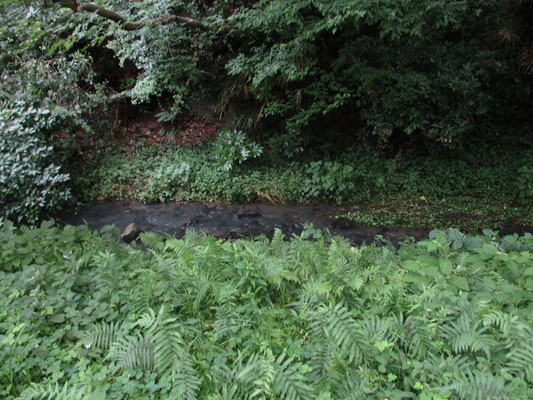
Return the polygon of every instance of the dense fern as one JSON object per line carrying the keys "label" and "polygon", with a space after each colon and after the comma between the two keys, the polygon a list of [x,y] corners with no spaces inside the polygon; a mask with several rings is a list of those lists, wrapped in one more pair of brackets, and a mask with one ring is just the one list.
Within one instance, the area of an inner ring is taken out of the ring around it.
{"label": "dense fern", "polygon": [[83,336],[82,340],[87,348],[93,347],[105,351],[109,350],[113,342],[115,342],[121,330],[122,326],[120,323],[111,322],[110,324],[106,323],[94,324]]}
{"label": "dense fern", "polygon": [[346,371],[342,378],[338,380],[333,388],[334,392],[334,396],[333,398],[341,400],[357,400],[367,398],[372,393],[372,389],[365,380],[365,379],[358,375],[353,371]]}
{"label": "dense fern", "polygon": [[185,349],[181,349],[178,353],[179,358],[175,358],[173,361],[170,372],[171,381],[175,389],[173,391],[173,395],[182,396],[187,400],[193,400],[198,398],[198,394],[202,381],[195,367],[195,362],[190,354]]}
{"label": "dense fern", "polygon": [[136,287],[136,293],[132,300],[132,307],[137,314],[142,314],[155,307],[156,303],[155,293],[157,284],[157,275],[155,271],[150,269],[143,269],[138,271],[139,277],[140,285]]}
{"label": "dense fern", "polygon": [[403,314],[401,314],[393,319],[392,326],[392,334],[396,336],[399,346],[409,355],[417,359],[424,359],[428,353],[434,354],[438,351],[433,340],[430,339],[433,335],[430,324],[425,320],[419,317],[413,317],[409,316],[404,320]]}
{"label": "dense fern", "polygon": [[[531,289],[525,288],[533,262],[524,261],[524,253],[506,252],[491,238],[480,238],[476,252],[461,248],[453,253],[449,244],[441,239],[429,241],[437,250],[428,253],[427,245],[412,244],[397,251],[389,247],[368,246],[355,248],[341,239],[308,241],[299,236],[287,241],[280,232],[273,239],[222,241],[192,232],[183,240],[142,234],[148,251],[103,244],[85,251],[84,244],[68,248],[78,260],[81,254],[91,254],[90,262],[74,274],[71,261],[62,264],[62,253],[51,246],[48,265],[32,264],[13,274],[3,273],[0,288],[0,301],[10,310],[14,307],[22,312],[0,312],[0,353],[4,367],[0,371],[0,392],[8,399],[67,398],[94,399],[130,397],[135,398],[239,400],[315,399],[319,400],[371,398],[533,399],[533,331],[530,307]],[[501,267],[505,259],[525,264],[511,271]],[[0,258],[9,253],[13,249],[6,244]],[[424,285],[412,279],[423,275]]]}
{"label": "dense fern", "polygon": [[254,388],[253,392],[250,395],[250,399],[269,399],[273,394],[273,387],[276,376],[276,365],[274,357],[271,351],[267,351],[265,355],[261,360],[258,370],[258,374],[257,379],[253,382]]}

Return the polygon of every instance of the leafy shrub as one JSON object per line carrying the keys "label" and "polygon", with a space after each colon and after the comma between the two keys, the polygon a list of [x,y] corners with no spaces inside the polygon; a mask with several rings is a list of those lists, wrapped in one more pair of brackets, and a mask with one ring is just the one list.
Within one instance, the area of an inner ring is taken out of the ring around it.
{"label": "leafy shrub", "polygon": [[168,162],[168,159],[163,159],[162,163],[153,171],[151,171],[149,175],[150,189],[150,196],[158,199],[163,202],[171,198],[181,186],[187,182],[189,178],[190,165],[186,162],[177,163],[179,162]]}
{"label": "leafy shrub", "polygon": [[302,190],[305,197],[310,198],[320,198],[333,199],[339,203],[350,198],[356,188],[354,169],[351,165],[344,165],[335,161],[316,161],[309,163],[306,167],[306,171],[309,177],[305,182]]}
{"label": "leafy shrub", "polygon": [[527,165],[525,165],[518,169],[518,175],[516,181],[516,187],[519,201],[524,203],[529,202],[527,203],[533,202],[533,157],[529,157],[531,162]]}
{"label": "leafy shrub", "polygon": [[304,153],[303,142],[301,135],[296,129],[290,129],[289,130],[274,136],[268,139],[267,143],[270,149],[269,155],[278,159],[295,159]]}
{"label": "leafy shrub", "polygon": [[60,166],[55,163],[57,159],[54,155],[53,146],[49,145],[43,133],[50,128],[55,121],[49,109],[20,100],[14,103],[0,102],[0,157],[2,161],[0,165],[0,215],[21,222],[35,223],[39,217],[59,208],[70,198],[70,191],[66,184],[69,179],[69,175],[62,172]]}
{"label": "leafy shrub", "polygon": [[482,236],[465,236],[458,231],[432,232],[426,241],[405,243],[399,250],[386,246],[352,247],[347,241],[307,227],[305,235],[316,239],[310,242],[301,236],[286,240],[278,230],[273,239],[226,241],[188,231],[182,240],[143,233],[141,239],[150,251],[119,245],[112,228],[106,230],[107,240],[84,226],[59,228],[45,222],[39,229],[15,228],[9,221],[0,228],[0,354],[4,367],[0,371],[0,396],[5,399],[77,398],[180,398],[191,399],[249,398],[280,399],[412,398],[431,399],[527,399],[533,397],[532,346],[533,235],[499,237],[488,231]]}
{"label": "leafy shrub", "polygon": [[[1,4],[0,21],[0,52],[6,52],[9,62],[0,66],[0,79],[2,83],[0,90],[0,156],[2,160],[0,167],[0,213],[15,221],[33,224],[41,217],[59,210],[71,197],[67,164],[74,156],[78,157],[79,144],[76,136],[81,132],[92,132],[90,124],[85,121],[86,116],[105,102],[100,86],[93,82],[94,77],[89,58],[72,49],[73,43],[83,35],[84,23],[76,33],[63,34],[75,25],[62,25],[57,21],[66,22],[62,16],[32,7],[26,10],[22,4],[10,2]],[[44,22],[53,24],[57,22],[63,28],[42,30]]]}
{"label": "leafy shrub", "polygon": [[224,129],[219,132],[215,141],[214,141],[212,150],[216,158],[225,170],[231,170],[236,163],[240,164],[249,159],[253,159],[259,157],[262,152],[262,147],[247,136],[244,132],[233,129]]}

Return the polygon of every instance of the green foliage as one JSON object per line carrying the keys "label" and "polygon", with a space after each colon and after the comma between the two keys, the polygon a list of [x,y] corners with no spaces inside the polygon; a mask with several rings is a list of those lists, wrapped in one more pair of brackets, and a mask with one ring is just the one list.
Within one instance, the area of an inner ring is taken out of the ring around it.
{"label": "green foliage", "polygon": [[296,236],[287,241],[278,230],[270,243],[266,238],[225,242],[189,231],[182,240],[148,233],[140,237],[148,251],[122,245],[111,235],[106,239],[82,226],[59,228],[47,222],[37,229],[16,228],[8,221],[0,228],[0,302],[0,356],[4,364],[0,372],[0,395],[6,399],[103,399],[142,398],[165,399],[346,399],[350,398],[491,399],[527,399],[533,396],[532,292],[533,288],[533,236],[499,238],[487,230],[483,236],[466,236],[457,231],[433,231],[426,241],[405,243],[399,250],[385,246],[353,247],[343,239],[315,235],[314,242]]}
{"label": "green foliage", "polygon": [[348,199],[356,190],[355,183],[354,168],[350,165],[342,165],[341,163],[333,161],[316,161],[308,164],[305,170],[309,178],[305,180],[303,191],[304,198],[317,198],[334,199],[340,204],[344,200]]}
{"label": "green foliage", "polygon": [[[502,188],[501,178],[517,182],[514,193],[524,204],[530,200],[530,166],[522,164],[519,173],[515,166],[498,170],[486,168],[471,181],[468,174],[477,161],[467,163],[438,161],[415,165],[404,160],[374,161],[357,153],[344,159],[331,159],[315,153],[297,164],[286,164],[278,158],[273,170],[261,166],[246,177],[236,176],[248,166],[243,161],[258,158],[264,147],[257,141],[265,139],[265,148],[289,158],[308,156],[309,144],[332,144],[338,137],[370,146],[377,152],[404,151],[398,139],[436,149],[475,146],[481,138],[502,137],[501,121],[513,120],[518,114],[511,95],[516,85],[517,48],[499,48],[488,34],[513,13],[510,2],[428,1],[422,8],[418,1],[338,1],[192,1],[179,3],[169,1],[130,3],[112,0],[105,4],[129,21],[153,21],[132,32],[96,13],[73,12],[52,1],[38,5],[6,0],[0,3],[1,144],[0,203],[3,215],[17,221],[35,223],[39,217],[57,210],[70,198],[67,175],[76,172],[71,163],[82,158],[95,141],[105,141],[113,122],[107,107],[113,105],[118,123],[119,105],[145,103],[162,106],[159,118],[173,128],[179,115],[198,99],[213,104],[217,97],[219,117],[246,121],[247,128],[258,127],[253,140],[237,129],[223,130],[211,148],[212,155],[184,161],[164,160],[139,173],[135,164],[124,171],[100,169],[80,185],[103,188],[98,196],[106,198],[133,198],[169,200],[178,195],[192,199],[238,201],[257,200],[286,201],[371,199],[376,193],[418,192],[440,198],[470,191],[475,196],[490,197]],[[197,18],[209,29],[202,30],[185,23],[157,23],[170,14]],[[223,167],[212,162],[215,156]]]}
{"label": "green foliage", "polygon": [[509,109],[506,100],[513,85],[511,81],[511,62],[508,51],[497,51],[486,39],[488,27],[497,26],[504,8],[499,2],[474,2],[430,1],[421,6],[417,1],[339,1],[257,1],[253,7],[243,8],[231,18],[238,28],[249,33],[255,40],[241,45],[238,54],[225,65],[230,75],[244,78],[258,100],[263,103],[261,116],[284,121],[289,128],[312,130],[316,136],[338,129],[348,129],[347,135],[362,137],[372,135],[384,142],[391,140],[392,134],[402,132],[445,147],[460,146],[481,132],[493,132],[501,113]]}
{"label": "green foliage", "polygon": [[248,159],[253,159],[259,157],[262,152],[262,147],[253,141],[242,132],[235,129],[224,129],[219,131],[216,139],[213,143],[213,147],[212,152],[224,169],[231,170],[236,163],[240,164]]}
{"label": "green foliage", "polygon": [[182,185],[187,183],[189,176],[190,165],[186,162],[183,162],[179,164],[169,163],[167,159],[163,159],[162,163],[153,171],[151,171],[149,175],[150,189],[150,197],[157,198],[162,202],[172,198],[178,188]]}
{"label": "green foliage", "polygon": [[60,209],[71,197],[68,185],[69,175],[65,164],[74,155],[78,155],[79,145],[76,135],[82,131],[91,132],[91,126],[85,120],[88,114],[103,105],[103,87],[95,83],[90,59],[73,47],[76,42],[91,36],[85,23],[77,25],[75,20],[67,22],[66,16],[16,2],[3,2],[0,6],[0,54],[5,53],[7,62],[0,65],[0,79],[2,83],[0,90],[0,182],[0,214],[18,222],[36,223],[39,218]]}
{"label": "green foliage", "polygon": [[69,179],[69,175],[62,172],[60,166],[54,163],[53,147],[48,144],[43,134],[55,121],[55,116],[50,114],[49,109],[20,101],[14,103],[0,102],[0,156],[2,160],[0,164],[0,215],[20,222],[24,221],[35,223],[40,216],[58,208],[70,198],[70,191],[65,184]]}
{"label": "green foliage", "polygon": [[[496,2],[430,1],[421,6],[417,1],[337,0],[333,1],[277,0],[244,2],[240,0],[206,2],[198,0],[178,4],[172,1],[129,3],[114,0],[105,4],[129,21],[144,21],[172,15],[190,16],[215,29],[205,31],[180,23],[162,24],[150,23],[135,31],[127,31],[93,13],[76,13],[51,7],[24,9],[16,3],[3,3],[5,26],[1,32],[6,44],[0,50],[16,58],[29,49],[39,57],[68,53],[78,48],[94,49],[104,45],[115,54],[120,64],[133,63],[139,72],[135,77],[128,76],[115,87],[125,89],[119,94],[138,104],[162,98],[170,110],[166,115],[173,118],[201,97],[219,97],[221,115],[234,103],[253,107],[253,118],[242,118],[255,125],[262,118],[283,132],[307,132],[316,137],[346,129],[345,135],[364,139],[374,135],[382,142],[390,141],[394,133],[405,133],[441,147],[459,147],[474,137],[486,137],[488,133],[495,133],[503,114],[512,115],[511,94],[515,86],[514,72],[518,64],[518,49],[500,48],[487,39],[505,19],[514,17],[513,1]],[[19,25],[12,21],[26,11]]]}
{"label": "green foliage", "polygon": [[338,216],[338,218],[343,218],[369,226],[402,226],[410,228],[418,228],[422,227],[443,229],[456,227],[469,231],[480,231],[485,228],[502,229],[505,224],[512,222],[521,225],[529,226],[533,221],[533,215],[527,205],[514,204],[514,199],[510,196],[505,199],[479,198],[465,195],[439,198],[414,195],[407,195],[399,194],[380,196],[364,204],[355,206],[349,211]]}
{"label": "green foliage", "polygon": [[179,149],[154,155],[152,149],[140,149],[131,154],[117,154],[97,160],[96,169],[87,168],[84,175],[74,177],[79,196],[89,201],[132,199],[147,201],[159,200],[170,201],[178,197],[191,201],[241,202],[264,201],[275,203],[297,203],[311,201],[335,201],[339,203],[359,203],[344,216],[367,225],[400,225],[410,227],[448,228],[459,227],[470,230],[489,228],[501,229],[501,224],[509,221],[528,226],[532,224],[533,218],[527,200],[523,205],[515,204],[517,195],[515,182],[525,157],[523,150],[511,147],[497,153],[471,154],[463,158],[428,158],[409,153],[388,161],[359,150],[350,150],[337,157],[314,161],[303,159],[288,161],[266,154],[253,163],[235,164],[229,172],[215,159],[208,148]]}
{"label": "green foliage", "polygon": [[531,204],[533,201],[533,157],[529,157],[529,163],[519,168],[516,181],[516,187],[519,201],[525,203]]}

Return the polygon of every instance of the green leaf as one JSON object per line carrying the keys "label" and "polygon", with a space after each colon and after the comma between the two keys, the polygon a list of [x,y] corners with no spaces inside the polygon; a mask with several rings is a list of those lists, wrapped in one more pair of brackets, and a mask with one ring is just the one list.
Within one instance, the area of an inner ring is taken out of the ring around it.
{"label": "green leaf", "polygon": [[441,259],[439,262],[439,267],[441,271],[444,275],[449,275],[452,271],[452,264],[450,260],[446,259]]}
{"label": "green leaf", "polygon": [[381,341],[379,341],[374,344],[375,347],[381,352],[383,352],[385,349],[390,348],[394,346],[394,343],[391,343],[385,340]]}
{"label": "green leaf", "polygon": [[423,273],[428,276],[433,277],[437,277],[439,274],[437,266],[430,265],[426,265],[423,269]]}
{"label": "green leaf", "polygon": [[403,261],[401,264],[404,269],[411,271],[418,272],[422,270],[421,264],[419,262],[412,260],[406,260],[408,261]]}
{"label": "green leaf", "polygon": [[450,283],[457,288],[461,290],[468,291],[469,289],[468,281],[464,278],[459,276],[454,276],[450,277]]}
{"label": "green leaf", "polygon": [[51,322],[59,324],[59,323],[63,323],[65,320],[65,315],[61,313],[62,314],[57,314],[52,316],[50,319]]}
{"label": "green leaf", "polygon": [[421,274],[413,272],[410,272],[405,275],[404,274],[404,279],[407,283],[408,282],[416,283],[420,285],[428,285],[429,281],[427,277]]}
{"label": "green leaf", "polygon": [[526,280],[526,285],[525,285],[527,289],[533,289],[533,276],[529,276]]}

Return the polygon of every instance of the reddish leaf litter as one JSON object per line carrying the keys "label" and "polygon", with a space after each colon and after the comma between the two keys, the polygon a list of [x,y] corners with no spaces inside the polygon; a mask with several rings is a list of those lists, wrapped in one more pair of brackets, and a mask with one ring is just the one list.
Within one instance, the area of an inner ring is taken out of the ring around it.
{"label": "reddish leaf litter", "polygon": [[147,115],[130,116],[123,121],[119,121],[115,128],[105,133],[99,132],[91,133],[81,129],[74,132],[61,131],[54,134],[56,149],[67,152],[79,161],[87,161],[93,159],[97,153],[111,147],[128,149],[130,152],[140,145],[170,148],[187,147],[196,146],[207,142],[215,138],[217,131],[225,125],[219,121],[208,119],[196,119],[191,116],[181,116],[171,123],[159,123],[156,116],[157,112],[155,111]]}

